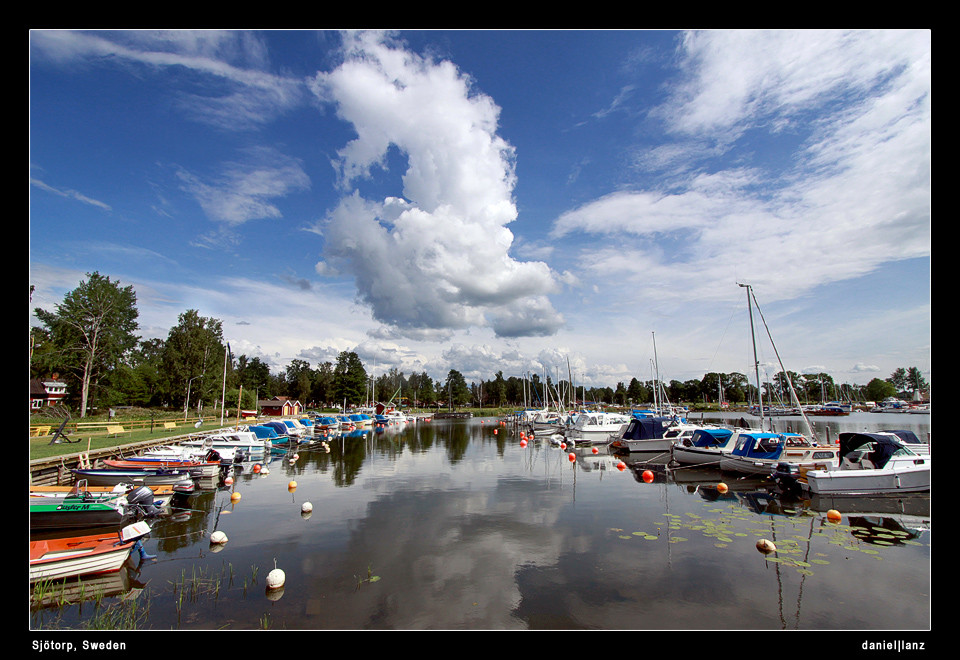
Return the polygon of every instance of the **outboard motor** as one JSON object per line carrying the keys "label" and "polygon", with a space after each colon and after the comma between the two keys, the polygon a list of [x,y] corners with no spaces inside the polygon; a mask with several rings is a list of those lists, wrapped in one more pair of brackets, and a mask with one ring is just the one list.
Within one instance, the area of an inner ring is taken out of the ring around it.
{"label": "outboard motor", "polygon": [[141,486],[128,492],[126,496],[127,502],[129,506],[139,511],[143,516],[148,518],[156,516],[161,513],[161,509],[154,504],[154,493],[148,486]]}
{"label": "outboard motor", "polygon": [[802,489],[800,481],[800,470],[798,465],[787,462],[779,462],[771,478],[784,495],[800,496],[802,493]]}

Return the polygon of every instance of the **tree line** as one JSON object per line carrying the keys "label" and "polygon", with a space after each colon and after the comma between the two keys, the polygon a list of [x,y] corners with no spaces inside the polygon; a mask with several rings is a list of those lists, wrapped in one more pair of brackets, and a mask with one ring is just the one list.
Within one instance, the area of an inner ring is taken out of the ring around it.
{"label": "tree line", "polygon": [[[225,404],[228,409],[257,409],[257,401],[285,395],[313,407],[355,406],[378,401],[420,407],[497,407],[575,405],[593,402],[626,406],[650,404],[658,399],[679,402],[756,401],[756,388],[743,373],[709,373],[699,380],[659,382],[656,399],[653,381],[618,382],[615,387],[578,387],[566,380],[541,379],[538,374],[505,377],[500,370],[489,380],[468,383],[459,370],[451,369],[443,380],[435,380],[425,372],[406,374],[394,368],[377,376],[368,373],[356,352],[342,351],[334,362],[327,361],[313,367],[303,359],[294,359],[282,373],[273,373],[259,357],[234,356],[223,336],[222,321],[201,316],[197,310],[184,311],[165,339],[141,339],[136,333],[139,328],[135,290],[94,271],[50,311],[35,307],[34,314],[42,325],[30,329],[30,378],[45,378],[57,373],[68,385],[68,405],[83,417],[94,411],[118,406],[155,407],[200,411]],[[889,396],[906,397],[914,391],[929,388],[916,367],[896,370],[888,379],[875,378],[866,385],[837,385],[828,374],[779,374],[763,385],[765,401],[789,400],[787,376],[803,402],[826,400],[878,401]]]}

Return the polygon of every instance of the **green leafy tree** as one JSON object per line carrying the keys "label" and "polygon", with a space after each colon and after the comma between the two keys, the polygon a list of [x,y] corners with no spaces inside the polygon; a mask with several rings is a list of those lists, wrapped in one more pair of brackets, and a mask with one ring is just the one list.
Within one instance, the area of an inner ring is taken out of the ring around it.
{"label": "green leafy tree", "polygon": [[343,351],[338,355],[337,362],[334,368],[333,391],[336,405],[341,405],[345,401],[347,405],[363,403],[366,391],[367,374],[359,357],[356,353]]}
{"label": "green leafy tree", "polygon": [[132,286],[121,287],[119,283],[96,272],[87,274],[88,279],[66,295],[62,303],[56,305],[54,313],[36,307],[35,315],[47,329],[49,338],[59,355],[59,363],[63,369],[72,372],[80,384],[80,416],[85,418],[91,393],[91,388],[101,374],[116,367],[126,352],[137,346],[138,337],[134,333],[138,329],[136,295]]}
{"label": "green leafy tree", "polygon": [[161,363],[171,401],[186,405],[220,399],[223,368],[226,348],[222,341],[222,321],[200,316],[196,310],[189,310],[179,316],[178,324],[170,330],[165,344]]}
{"label": "green leafy tree", "polygon": [[888,381],[878,378],[873,378],[867,385],[865,389],[865,395],[871,400],[878,402],[888,397],[893,397],[897,395],[897,390],[895,386]]}
{"label": "green leafy tree", "polygon": [[455,369],[451,369],[444,384],[444,390],[450,398],[450,402],[455,406],[462,406],[467,404],[471,398],[471,393],[463,375]]}
{"label": "green leafy tree", "polygon": [[287,394],[296,400],[306,403],[309,400],[312,383],[312,373],[308,362],[300,359],[293,359],[285,371],[287,390]]}
{"label": "green leafy tree", "polygon": [[244,354],[238,357],[236,372],[238,385],[242,385],[245,393],[249,391],[253,393],[255,403],[257,398],[267,398],[273,395],[268,388],[271,382],[271,377],[269,366],[257,357],[250,359]]}
{"label": "green leafy tree", "polygon": [[311,399],[319,405],[329,404],[334,398],[334,365],[328,361],[321,364],[313,371],[312,378]]}

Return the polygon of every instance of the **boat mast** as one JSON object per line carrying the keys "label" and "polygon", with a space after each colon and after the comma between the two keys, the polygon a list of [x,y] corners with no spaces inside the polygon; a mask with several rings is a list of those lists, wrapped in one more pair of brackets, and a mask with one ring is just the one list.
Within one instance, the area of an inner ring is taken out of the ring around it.
{"label": "boat mast", "polygon": [[[817,442],[819,441],[817,436],[805,413],[793,386],[791,377],[784,366],[765,320],[754,296],[753,301],[756,305],[777,359],[781,369],[787,381],[794,405],[798,408],[806,426],[807,432],[810,438]],[[752,290],[748,285],[748,295],[753,295]],[[772,429],[772,419],[771,421],[771,431]]]}
{"label": "boat mast", "polygon": [[654,355],[654,394],[655,402],[654,400],[656,414],[661,414],[659,399],[658,395],[659,393],[659,373],[657,356],[655,338],[655,332],[652,331]]}
{"label": "boat mast", "polygon": [[761,430],[763,430],[764,424],[764,412],[762,394],[760,383],[759,370],[759,362],[757,357],[757,353],[751,301],[752,285],[737,283],[739,287],[747,289],[747,296],[751,335],[751,338],[753,346],[754,362],[758,394],[759,408],[761,423]]}

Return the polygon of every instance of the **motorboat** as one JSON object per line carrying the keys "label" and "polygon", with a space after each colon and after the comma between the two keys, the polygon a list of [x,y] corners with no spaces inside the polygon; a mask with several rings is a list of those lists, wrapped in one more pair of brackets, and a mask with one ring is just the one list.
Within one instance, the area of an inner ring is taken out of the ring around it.
{"label": "motorboat", "polygon": [[301,424],[298,420],[285,419],[279,420],[281,424],[287,427],[287,434],[298,442],[302,441],[306,434],[306,430],[303,424]]}
{"label": "motorboat", "polygon": [[390,409],[376,415],[375,419],[377,424],[389,426],[394,425],[405,425],[408,421],[407,416],[399,410],[395,409]]}
{"label": "motorboat", "polygon": [[29,574],[31,583],[41,580],[53,580],[119,571],[142,537],[149,533],[150,529],[146,523],[140,522],[125,527],[118,532],[32,541],[30,545]]}
{"label": "motorboat", "polygon": [[883,434],[892,434],[909,449],[918,454],[929,454],[930,450],[929,443],[922,442],[916,434],[916,433],[910,430],[883,430],[876,432]]}
{"label": "motorboat", "polygon": [[222,467],[229,467],[232,463],[241,461],[242,457],[236,457],[236,449],[222,447],[216,450],[211,447],[206,448],[199,446],[162,445],[145,450],[138,456],[127,460],[158,461],[185,461],[189,462],[218,461]]}
{"label": "motorboat", "polygon": [[780,463],[795,465],[803,469],[828,468],[839,464],[838,449],[834,446],[823,446],[811,443],[802,434],[750,431],[737,431],[733,449],[726,453],[721,454],[719,466],[721,470],[751,475],[763,475],[772,476]]}
{"label": "motorboat", "polygon": [[534,433],[545,433],[549,434],[556,433],[562,433],[570,416],[556,411],[537,411],[530,422],[530,424]]}
{"label": "motorboat", "polygon": [[699,425],[680,422],[674,417],[661,416],[657,417],[635,416],[622,431],[610,444],[611,449],[618,452],[653,451],[670,452],[675,443],[692,438],[695,432],[705,427]]}
{"label": "motorboat", "polygon": [[79,482],[67,492],[30,491],[30,532],[39,532],[60,529],[82,529],[111,526],[116,527],[144,518],[158,516],[170,498],[158,498],[149,487],[120,484],[109,490],[90,491],[84,482]]}
{"label": "motorboat", "polygon": [[577,414],[575,422],[566,429],[565,434],[568,439],[578,443],[604,443],[609,441],[611,435],[619,434],[624,427],[630,423],[632,416],[626,414],[603,411],[585,411]]}
{"label": "motorboat", "polygon": [[175,485],[185,480],[192,481],[189,471],[183,469],[155,467],[146,469],[77,468],[72,470],[77,480],[85,480],[92,485],[99,485],[114,486],[121,483],[132,483],[138,485]]}
{"label": "motorboat", "polygon": [[135,469],[148,470],[158,467],[179,469],[186,470],[192,478],[216,477],[220,474],[221,466],[220,461],[163,460],[155,458],[131,457],[127,459],[103,459],[103,465],[108,468],[127,470]]}
{"label": "motorboat", "polygon": [[737,436],[733,430],[718,427],[697,429],[689,436],[682,436],[676,439],[671,448],[673,459],[680,464],[689,465],[708,465],[719,466],[719,462],[722,455],[731,451],[736,444]]}
{"label": "motorboat", "polygon": [[356,428],[364,428],[371,427],[374,422],[374,418],[367,414],[363,413],[356,413],[348,415],[348,416]]}
{"label": "motorboat", "polygon": [[839,437],[841,460],[839,465],[831,469],[808,470],[800,473],[800,480],[811,493],[822,495],[857,495],[925,492],[930,490],[931,480],[931,458],[929,453],[921,454],[914,451],[892,433],[841,433]]}
{"label": "motorboat", "polygon": [[320,416],[315,420],[314,428],[322,432],[335,433],[339,430],[340,422],[336,417],[330,416]]}
{"label": "motorboat", "polygon": [[263,458],[269,450],[271,444],[269,439],[258,438],[252,431],[241,429],[225,430],[202,437],[185,441],[181,445],[188,447],[201,447],[205,449],[212,448],[219,452],[223,449],[239,450],[243,455],[244,460]]}

